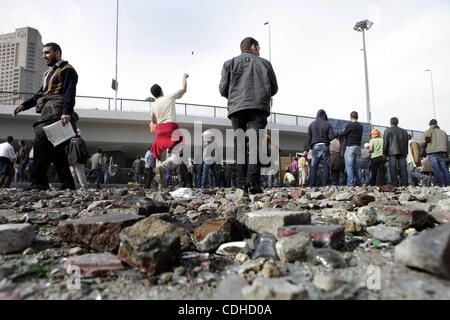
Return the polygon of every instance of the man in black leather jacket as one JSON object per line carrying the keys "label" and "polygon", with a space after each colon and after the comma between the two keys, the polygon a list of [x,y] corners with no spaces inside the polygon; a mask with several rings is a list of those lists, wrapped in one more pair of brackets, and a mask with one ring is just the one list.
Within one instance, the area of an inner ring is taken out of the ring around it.
{"label": "man in black leather jacket", "polygon": [[[259,143],[259,129],[265,129],[267,124],[267,118],[270,114],[271,101],[271,97],[277,93],[278,89],[276,77],[271,64],[268,60],[259,57],[260,53],[260,47],[258,43],[255,39],[248,37],[241,42],[241,50],[242,54],[224,63],[222,71],[222,76],[219,87],[220,94],[224,97],[228,99],[228,117],[231,121],[234,130],[242,129],[244,132],[255,130],[258,143],[251,142],[249,152],[250,160],[237,164],[237,172],[238,186],[246,191],[247,187],[252,194],[263,192],[260,185],[261,169],[258,149]],[[239,154],[245,154],[245,147],[248,143],[237,143],[237,147],[238,163],[239,161]],[[256,163],[251,159],[256,156]]]}
{"label": "man in black leather jacket", "polygon": [[399,127],[398,126],[398,118],[394,117],[390,119],[390,125],[391,127],[385,130],[383,140],[383,155],[385,158],[389,157],[389,166],[391,179],[391,183],[396,186],[399,186],[398,173],[400,173],[401,182],[401,186],[408,186],[407,164],[406,159],[408,152],[408,135],[407,131]]}

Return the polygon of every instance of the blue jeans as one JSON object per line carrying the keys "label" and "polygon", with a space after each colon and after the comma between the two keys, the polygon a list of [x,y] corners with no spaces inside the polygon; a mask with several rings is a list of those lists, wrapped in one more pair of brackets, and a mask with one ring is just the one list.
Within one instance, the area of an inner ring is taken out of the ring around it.
{"label": "blue jeans", "polygon": [[401,186],[407,186],[408,184],[407,164],[406,160],[406,156],[398,155],[390,155],[389,158],[389,164],[391,184],[395,186],[399,186],[398,177],[398,172],[397,168],[399,168],[401,181]]}
{"label": "blue jeans", "polygon": [[313,147],[311,166],[310,176],[309,180],[311,188],[316,185],[316,178],[318,174],[318,170],[319,162],[321,161],[323,166],[322,185],[325,186],[328,184],[329,175],[330,157],[330,151],[328,146],[324,144],[315,144]]}
{"label": "blue jeans", "polygon": [[[361,180],[366,186],[370,185],[371,174],[370,171],[369,164],[362,166],[360,164],[360,174]],[[364,181],[362,181],[363,171],[364,173]]]}
{"label": "blue jeans", "polygon": [[108,173],[108,169],[105,169],[104,172],[104,184],[108,184],[109,175]]}
{"label": "blue jeans", "polygon": [[135,178],[136,182],[140,184],[141,182],[141,174],[140,173],[136,173],[135,176]]}
{"label": "blue jeans", "polygon": [[[361,172],[359,167],[359,163],[361,155],[361,148],[358,146],[347,146],[344,155],[345,159],[345,163],[347,174],[347,186],[361,186]],[[354,183],[354,179],[355,181],[357,183]]]}
{"label": "blue jeans", "polygon": [[431,178],[428,176],[415,171],[415,168],[413,163],[411,162],[407,164],[408,182],[408,184],[414,186],[415,184],[414,180],[420,181],[423,180],[427,180],[427,181]]}
{"label": "blue jeans", "polygon": [[435,185],[441,187],[450,185],[450,178],[448,170],[446,164],[445,157],[443,153],[436,153],[434,154],[428,154],[428,158],[430,163],[433,168],[434,175],[435,181]]}
{"label": "blue jeans", "polygon": [[100,188],[100,184],[102,172],[101,169],[94,169],[94,173],[96,181],[95,182],[96,188],[98,189]]}
{"label": "blue jeans", "polygon": [[217,171],[215,163],[209,165],[206,163],[204,163],[203,167],[202,178],[201,187],[204,188],[205,188],[206,185],[207,175],[210,169],[212,170],[212,185],[215,189],[218,185],[218,181],[217,183],[218,177]]}

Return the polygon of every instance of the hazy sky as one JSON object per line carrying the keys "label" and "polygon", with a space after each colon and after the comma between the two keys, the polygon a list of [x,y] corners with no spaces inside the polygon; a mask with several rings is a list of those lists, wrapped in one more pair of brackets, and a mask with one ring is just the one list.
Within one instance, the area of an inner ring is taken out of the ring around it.
{"label": "hazy sky", "polygon": [[[262,57],[269,59],[269,29],[263,23],[270,20],[272,40],[272,62],[279,84],[279,91],[274,100],[273,112],[314,116],[319,108],[325,108],[329,117],[347,119],[352,110],[359,111],[361,121],[366,121],[365,83],[362,44],[362,34],[353,30],[354,23],[368,18],[376,24],[366,33],[373,124],[387,125],[392,115],[400,118],[400,126],[423,131],[433,116],[430,74],[423,70],[431,68],[433,72],[437,118],[442,128],[450,134],[450,36],[450,1],[446,0],[257,0],[253,1],[235,0],[121,0],[120,4],[119,25],[119,97],[142,99],[150,96],[149,89],[153,83],[159,83],[166,93],[180,88],[183,72],[189,73],[188,92],[180,102],[226,106],[226,101],[218,92],[221,71],[224,61],[240,54],[239,45],[244,36],[252,36],[260,42]],[[9,33],[20,27],[29,26],[39,30],[45,42],[55,41],[63,48],[63,57],[75,67],[79,75],[77,94],[114,97],[110,82],[115,74],[115,42],[116,0],[13,0],[1,0],[0,33]]]}

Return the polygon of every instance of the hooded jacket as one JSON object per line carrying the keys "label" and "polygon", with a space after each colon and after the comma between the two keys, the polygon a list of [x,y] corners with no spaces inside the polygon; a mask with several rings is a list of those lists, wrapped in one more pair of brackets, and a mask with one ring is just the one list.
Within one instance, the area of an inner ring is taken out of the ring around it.
{"label": "hooded jacket", "polygon": [[244,51],[242,54],[224,63],[222,71],[222,75],[219,87],[220,94],[224,97],[228,99],[228,119],[235,113],[244,110],[262,110],[268,117],[270,114],[270,98],[276,94],[278,90],[277,80],[273,69],[271,63],[267,60],[255,55],[249,51]]}
{"label": "hooded jacket", "polygon": [[321,109],[317,112],[316,120],[309,125],[308,132],[308,138],[307,138],[309,146],[312,149],[313,146],[318,143],[324,143],[328,146],[335,136],[332,126],[328,122],[328,118],[326,112]]}

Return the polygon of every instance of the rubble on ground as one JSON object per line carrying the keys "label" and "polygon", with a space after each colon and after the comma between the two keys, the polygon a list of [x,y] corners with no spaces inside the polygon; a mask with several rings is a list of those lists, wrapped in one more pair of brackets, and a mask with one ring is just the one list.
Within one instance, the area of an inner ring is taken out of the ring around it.
{"label": "rubble on ground", "polygon": [[59,191],[53,190],[24,192],[20,189],[0,189],[0,299],[84,299],[88,300],[113,299],[201,299],[249,300],[270,299],[295,300],[344,299],[450,299],[450,189],[426,187],[395,188],[330,186],[318,188],[273,188],[256,195],[249,195],[236,188],[146,190],[139,186]]}

